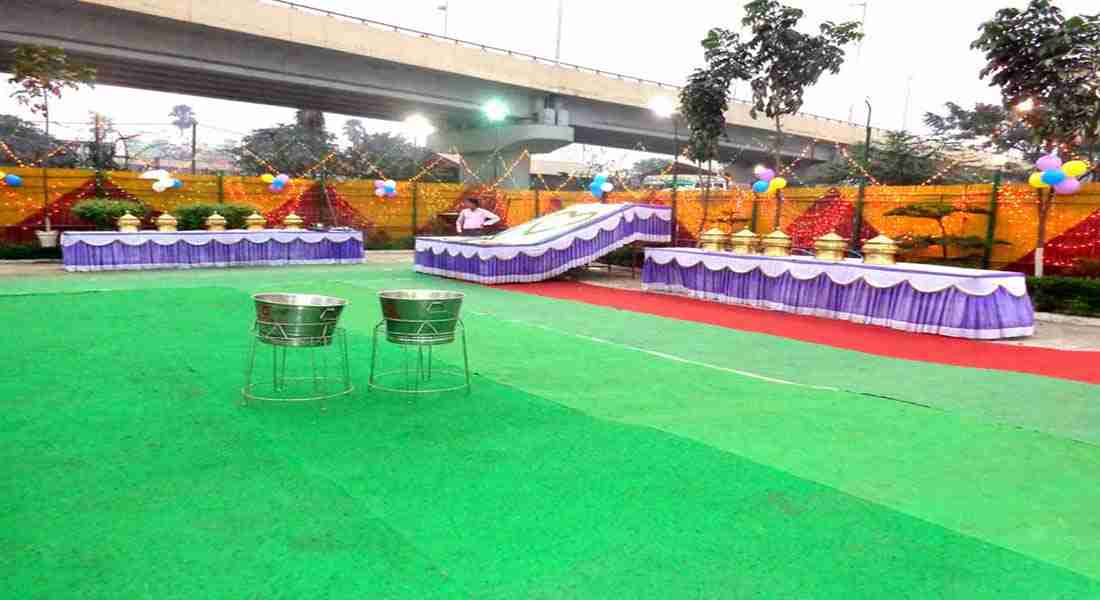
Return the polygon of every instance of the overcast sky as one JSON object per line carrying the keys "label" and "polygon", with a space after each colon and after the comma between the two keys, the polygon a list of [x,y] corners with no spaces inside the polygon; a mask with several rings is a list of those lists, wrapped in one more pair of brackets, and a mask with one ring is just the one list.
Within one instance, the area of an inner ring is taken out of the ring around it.
{"label": "overcast sky", "polygon": [[[873,105],[872,122],[879,127],[919,129],[923,112],[940,110],[944,102],[998,101],[998,92],[978,79],[982,56],[968,48],[979,24],[1005,5],[1026,6],[1026,0],[867,0],[866,37],[857,60],[857,48],[852,46],[842,74],[826,77],[808,92],[803,111],[845,120],[854,106],[853,120],[864,121],[863,97],[869,96]],[[743,2],[687,0],[668,2],[628,0],[565,0],[561,61],[677,84],[702,61],[699,42],[710,27],[739,28]],[[449,36],[553,58],[555,49],[557,8],[556,0],[404,0],[398,3],[361,0],[296,0],[300,3],[434,33],[443,34],[443,12],[436,7],[449,3]],[[94,90],[68,95],[54,111],[55,119],[65,122],[86,121],[89,110],[101,111],[124,123],[166,123],[172,104],[191,104],[203,125],[220,128],[204,131],[204,136],[224,136],[292,119],[293,110],[184,96],[100,86]],[[863,9],[856,0],[785,0],[807,12],[803,27],[808,31],[822,21],[859,20]],[[1099,0],[1062,0],[1056,3],[1070,14],[1100,11]],[[137,124],[130,129],[170,135],[171,128]],[[5,97],[2,112],[29,116]],[[372,129],[401,131],[401,125],[373,122]],[[330,128],[337,131],[344,118],[333,114],[329,119]],[[907,89],[911,94],[906,113]]]}

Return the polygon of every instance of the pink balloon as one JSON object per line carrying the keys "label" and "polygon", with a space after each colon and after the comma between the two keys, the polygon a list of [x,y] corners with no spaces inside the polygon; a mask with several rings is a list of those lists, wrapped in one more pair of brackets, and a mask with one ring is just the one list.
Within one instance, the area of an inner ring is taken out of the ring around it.
{"label": "pink balloon", "polygon": [[385,190],[380,187],[376,188],[375,192],[374,192],[376,196],[381,197],[385,196],[386,194]]}
{"label": "pink balloon", "polygon": [[771,181],[775,176],[774,170],[770,169],[762,169],[757,175],[758,178],[763,181]]}
{"label": "pink balloon", "polygon": [[383,180],[376,180],[375,179],[374,184],[376,188],[381,188],[385,185],[385,181]]}
{"label": "pink balloon", "polygon": [[1048,171],[1060,169],[1063,163],[1060,158],[1052,154],[1048,154],[1039,158],[1035,166],[1042,171]]}
{"label": "pink balloon", "polygon": [[1056,193],[1062,195],[1068,195],[1076,193],[1080,189],[1081,185],[1080,181],[1074,177],[1067,177],[1053,187]]}

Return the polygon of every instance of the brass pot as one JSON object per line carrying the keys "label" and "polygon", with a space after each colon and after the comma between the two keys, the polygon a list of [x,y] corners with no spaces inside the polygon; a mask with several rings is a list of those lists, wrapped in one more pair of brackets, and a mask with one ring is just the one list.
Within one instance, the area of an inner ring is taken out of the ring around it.
{"label": "brass pot", "polygon": [[791,238],[781,230],[777,229],[763,238],[763,254],[766,256],[778,257],[789,256],[792,244]]}
{"label": "brass pot", "polygon": [[898,252],[898,244],[890,238],[881,234],[867,241],[862,245],[863,259],[864,263],[878,265],[892,265],[896,263],[895,257]]}
{"label": "brass pot", "polygon": [[246,225],[246,229],[254,231],[259,230],[265,229],[266,219],[257,212],[254,212],[245,219]]}
{"label": "brass pot", "polygon": [[718,251],[722,251],[727,249],[729,244],[729,237],[725,232],[718,228],[713,228],[706,231],[700,235],[700,248],[705,250]]}
{"label": "brass pot", "polygon": [[301,230],[304,220],[293,212],[291,212],[283,219],[283,228],[289,230]]}
{"label": "brass pot", "polygon": [[177,231],[178,220],[174,216],[166,212],[160,215],[156,220],[157,230],[163,232],[173,232]]}
{"label": "brass pot", "polygon": [[117,223],[120,232],[135,232],[139,231],[140,225],[140,219],[139,219],[127,211],[122,216],[118,218]]}
{"label": "brass pot", "polygon": [[225,231],[227,222],[225,218],[214,211],[205,221],[206,227],[208,231]]}
{"label": "brass pot", "polygon": [[839,262],[844,260],[847,247],[848,240],[840,236],[833,231],[816,239],[814,245],[815,253],[815,257],[820,260]]}
{"label": "brass pot", "polygon": [[749,229],[746,228],[730,237],[731,245],[731,251],[735,254],[755,254],[759,239],[757,235]]}

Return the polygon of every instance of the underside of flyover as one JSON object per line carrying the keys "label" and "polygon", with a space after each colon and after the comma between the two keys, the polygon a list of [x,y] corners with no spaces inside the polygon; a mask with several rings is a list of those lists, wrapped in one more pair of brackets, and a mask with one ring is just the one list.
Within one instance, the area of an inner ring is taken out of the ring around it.
{"label": "underside of flyover", "polygon": [[[10,71],[10,48],[29,43],[57,46],[98,67],[98,82],[109,85],[303,109],[309,109],[382,120],[399,121],[416,112],[424,115],[442,130],[484,127],[481,106],[490,98],[500,99],[509,106],[514,124],[535,123],[538,111],[553,100],[567,108],[576,143],[669,154],[684,141],[682,125],[678,142],[669,121],[657,119],[649,110],[572,97],[553,96],[545,92],[379,60],[364,56],[270,38],[245,34],[68,0],[14,0],[0,27],[0,70]],[[767,130],[729,126],[728,139],[721,144],[722,161],[749,164],[769,159]],[[821,142],[808,153],[803,152],[809,140],[792,136],[782,150],[788,158],[802,154],[807,163],[831,159],[833,145]]]}

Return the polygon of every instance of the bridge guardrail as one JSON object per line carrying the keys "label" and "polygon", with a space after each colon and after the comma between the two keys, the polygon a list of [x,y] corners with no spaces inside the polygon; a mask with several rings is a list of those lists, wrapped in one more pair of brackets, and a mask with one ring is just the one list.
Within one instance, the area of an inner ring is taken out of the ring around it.
{"label": "bridge guardrail", "polygon": [[[263,3],[288,7],[295,10],[351,21],[372,27],[412,36],[443,41],[466,47],[528,60],[537,63],[589,73],[604,77],[650,85],[676,91],[680,90],[681,86],[640,77],[622,74],[547,58],[527,53],[432,33],[311,6],[288,0],[259,0]],[[840,119],[799,112],[798,116],[860,128],[864,125]],[[746,105],[752,104],[744,100],[732,99],[736,103]],[[871,128],[880,132],[882,128]]]}

